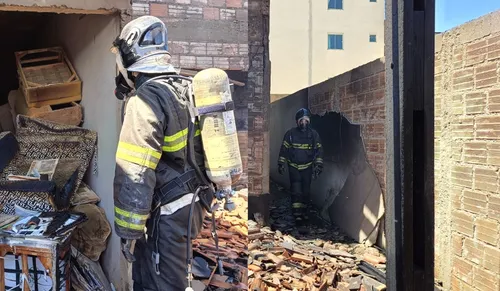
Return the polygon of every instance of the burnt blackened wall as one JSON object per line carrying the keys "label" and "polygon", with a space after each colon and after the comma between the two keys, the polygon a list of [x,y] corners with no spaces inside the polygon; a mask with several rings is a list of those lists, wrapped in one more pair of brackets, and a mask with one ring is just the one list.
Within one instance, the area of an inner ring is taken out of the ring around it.
{"label": "burnt blackened wall", "polygon": [[12,12],[4,12],[0,11],[0,33],[3,39],[0,46],[0,105],[7,103],[8,93],[12,90],[16,90],[19,86],[18,76],[14,52],[39,48],[45,46],[44,29],[48,20],[53,18],[55,14],[42,13]]}
{"label": "burnt blackened wall", "polygon": [[313,115],[311,122],[313,128],[318,132],[321,138],[324,152],[324,160],[344,164],[349,163],[354,157],[357,152],[357,147],[355,146],[361,142],[360,135],[360,127],[356,125],[352,125],[348,120],[339,113],[332,112],[324,115],[325,116]]}

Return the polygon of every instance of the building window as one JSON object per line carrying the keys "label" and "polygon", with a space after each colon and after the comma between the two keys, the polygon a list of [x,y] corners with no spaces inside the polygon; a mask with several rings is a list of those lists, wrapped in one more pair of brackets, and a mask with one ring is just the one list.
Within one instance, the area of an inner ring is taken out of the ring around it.
{"label": "building window", "polygon": [[370,35],[369,37],[369,41],[373,43],[377,42],[377,40],[376,35]]}
{"label": "building window", "polygon": [[328,37],[328,49],[331,50],[342,50],[343,48],[343,35],[333,34],[329,34]]}
{"label": "building window", "polygon": [[370,0],[370,2],[377,2],[377,0]]}
{"label": "building window", "polygon": [[343,0],[328,0],[328,9],[336,9],[340,10],[343,9]]}

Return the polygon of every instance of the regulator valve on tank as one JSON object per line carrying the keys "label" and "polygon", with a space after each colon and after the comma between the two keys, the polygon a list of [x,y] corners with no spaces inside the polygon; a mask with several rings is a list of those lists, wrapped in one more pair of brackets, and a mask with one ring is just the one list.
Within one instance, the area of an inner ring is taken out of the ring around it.
{"label": "regulator valve on tank", "polygon": [[228,76],[222,69],[210,68],[198,72],[194,77],[192,81],[194,101],[196,113],[200,120],[200,129],[204,152],[205,164],[206,171],[208,178],[218,187],[215,195],[218,200],[224,200],[224,209],[231,211],[237,208],[231,198],[234,196],[235,192],[232,187],[239,179],[243,171],[236,127],[236,121],[234,115],[234,104],[232,100],[232,88],[230,84]]}

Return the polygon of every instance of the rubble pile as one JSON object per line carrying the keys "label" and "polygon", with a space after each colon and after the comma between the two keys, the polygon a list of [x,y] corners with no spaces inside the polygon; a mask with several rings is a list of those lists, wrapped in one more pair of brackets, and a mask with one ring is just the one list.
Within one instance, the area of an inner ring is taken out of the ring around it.
{"label": "rubble pile", "polygon": [[365,291],[378,290],[386,290],[385,281],[385,267],[386,259],[379,249],[362,245],[344,235],[340,229],[323,221],[316,213],[308,210],[308,216],[309,225],[301,227],[290,227],[295,220],[291,212],[291,202],[287,194],[274,201],[271,211],[271,227],[263,227],[255,221],[249,221],[248,249],[249,253],[249,290],[329,290],[350,291],[361,290]]}
{"label": "rubble pile", "polygon": [[[225,210],[220,210],[215,213],[219,251],[217,252],[216,244],[212,236],[212,220],[209,214],[205,219],[204,227],[198,238],[193,241],[193,252],[195,259],[195,263],[201,271],[194,274],[197,281],[194,287],[199,285],[201,290],[247,290],[247,276],[248,252],[247,247],[248,225],[247,221],[248,215],[247,190],[244,189],[237,192],[233,200],[236,205],[236,209],[230,212]],[[217,258],[221,258],[224,271],[222,276],[217,266]]]}

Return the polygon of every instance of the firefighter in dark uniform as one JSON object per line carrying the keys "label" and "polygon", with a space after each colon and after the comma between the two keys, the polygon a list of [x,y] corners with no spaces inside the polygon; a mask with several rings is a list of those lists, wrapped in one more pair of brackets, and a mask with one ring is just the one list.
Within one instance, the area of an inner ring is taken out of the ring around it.
{"label": "firefighter in dark uniform", "polygon": [[[121,250],[128,261],[133,262],[132,271],[134,290],[161,291],[184,290],[187,286],[186,270],[187,250],[187,221],[192,218],[192,227],[191,238],[195,238],[201,230],[205,212],[204,205],[211,204],[211,195],[204,193],[197,201],[190,217],[189,212],[195,188],[207,182],[199,174],[204,172],[203,154],[200,133],[196,128],[190,117],[186,103],[189,99],[187,81],[172,77],[177,72],[170,63],[170,55],[167,50],[167,29],[157,17],[143,16],[128,23],[113,44],[113,49],[117,56],[117,63],[120,73],[116,79],[117,87],[115,93],[118,98],[126,100],[122,127],[116,154],[116,166],[114,182],[115,219],[114,224],[116,233],[121,239]],[[135,241],[134,253],[131,252]]]}
{"label": "firefighter in dark uniform", "polygon": [[299,223],[302,219],[302,209],[308,206],[310,199],[310,190],[311,180],[316,179],[321,173],[323,169],[323,151],[320,137],[318,133],[310,127],[310,114],[309,110],[302,108],[296,112],[295,118],[297,126],[287,131],[283,139],[279,155],[278,166],[279,173],[283,175],[286,169],[286,164],[288,167],[294,212]]}

